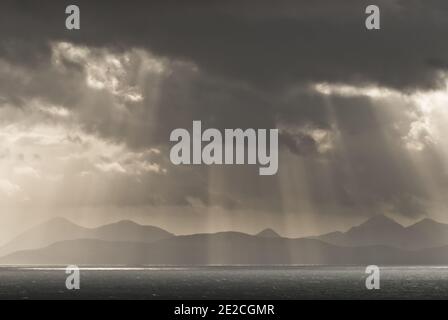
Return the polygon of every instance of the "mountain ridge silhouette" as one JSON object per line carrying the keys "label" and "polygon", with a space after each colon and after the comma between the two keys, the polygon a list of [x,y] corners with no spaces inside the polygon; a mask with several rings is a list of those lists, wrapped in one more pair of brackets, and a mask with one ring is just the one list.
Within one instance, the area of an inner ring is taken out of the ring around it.
{"label": "mountain ridge silhouette", "polygon": [[[56,218],[29,230],[11,242],[9,246],[21,248],[9,252],[0,258],[0,264],[77,264],[162,265],[255,264],[344,264],[444,264],[448,263],[448,225],[429,219],[424,219],[406,227],[387,217],[380,215],[371,218],[362,223],[343,232],[337,231],[315,237],[287,238],[281,236],[269,227],[254,235],[234,231],[211,233],[201,233],[177,236],[163,229],[152,226],[143,226],[129,220],[124,220],[94,228],[81,227],[63,218]],[[34,242],[32,248],[26,247],[28,241],[35,240],[36,232],[49,231],[55,228],[59,231],[56,236],[46,237],[40,242]],[[79,238],[70,239],[75,236]]]}

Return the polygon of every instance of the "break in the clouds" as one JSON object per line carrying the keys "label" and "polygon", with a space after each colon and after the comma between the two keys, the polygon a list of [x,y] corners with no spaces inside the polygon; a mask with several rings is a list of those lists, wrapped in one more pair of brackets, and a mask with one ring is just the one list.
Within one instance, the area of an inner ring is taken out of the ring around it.
{"label": "break in the clouds", "polygon": [[[426,215],[442,219],[448,182],[446,133],[448,93],[447,88],[448,45],[446,38],[448,5],[445,0],[376,1],[381,10],[381,30],[367,31],[364,25],[366,1],[320,1],[188,1],[75,1],[81,9],[81,31],[67,31],[64,26],[66,1],[3,1],[0,12],[0,201],[11,213],[24,208],[47,208],[48,215],[57,215],[67,208],[91,208],[92,216],[108,207],[141,209],[142,216],[153,208],[169,207],[178,212],[163,214],[174,225],[179,213],[194,208],[203,212],[220,210],[228,226],[243,229],[251,224],[241,216],[246,212],[260,227],[279,220],[277,227],[294,234],[284,226],[294,226],[306,233],[305,224],[328,223],[330,215],[342,221],[383,213],[411,219]],[[279,128],[279,173],[272,177],[259,177],[256,168],[248,166],[203,167],[199,166],[173,166],[169,160],[169,133],[176,128],[191,128],[192,120],[201,120],[204,127],[225,128]],[[200,220],[204,216],[191,214],[190,218]]]}

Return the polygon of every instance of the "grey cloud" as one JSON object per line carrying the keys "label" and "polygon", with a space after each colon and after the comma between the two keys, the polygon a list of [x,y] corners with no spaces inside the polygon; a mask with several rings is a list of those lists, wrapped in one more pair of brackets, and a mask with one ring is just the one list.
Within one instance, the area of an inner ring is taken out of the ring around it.
{"label": "grey cloud", "polygon": [[301,133],[296,134],[292,134],[285,132],[280,134],[279,139],[280,144],[285,146],[293,153],[306,155],[309,154],[313,154],[317,153],[317,142],[309,135]]}
{"label": "grey cloud", "polygon": [[[382,14],[382,31],[367,32],[364,27],[366,1],[290,1],[253,3],[206,1],[176,2],[134,1],[131,5],[120,1],[78,1],[82,14],[81,32],[67,32],[63,27],[65,1],[48,1],[38,4],[34,1],[5,1],[0,14],[0,55],[5,61],[5,77],[0,77],[1,98],[22,109],[34,97],[73,111],[73,118],[85,131],[115,143],[125,143],[132,151],[160,147],[164,155],[158,160],[169,169],[165,176],[146,175],[140,181],[124,176],[109,177],[104,184],[115,186],[109,194],[101,194],[92,202],[126,204],[190,204],[189,199],[198,199],[205,205],[217,204],[228,208],[247,207],[278,212],[296,210],[284,197],[285,188],[299,201],[311,201],[316,211],[343,214],[348,210],[380,211],[385,206],[396,212],[412,216],[425,213],[425,206],[431,197],[415,171],[412,161],[402,142],[403,133],[392,126],[398,120],[392,116],[378,118],[389,107],[366,97],[323,96],[311,90],[310,85],[316,82],[380,85],[407,92],[418,89],[434,88],[440,85],[440,71],[446,69],[445,57],[448,53],[446,38],[448,4],[444,1],[378,1]],[[193,120],[203,120],[204,127],[227,128],[273,128],[283,125],[301,129],[307,126],[332,132],[339,137],[335,149],[327,154],[318,154],[318,142],[307,133],[282,133],[280,176],[260,178],[253,167],[235,168],[173,167],[167,159],[169,132],[178,127],[190,128]],[[63,70],[52,66],[50,43],[56,41],[65,41],[117,53],[125,52],[133,47],[140,47],[168,63],[169,73],[138,79],[139,61],[130,67],[128,82],[135,85],[140,79],[144,101],[121,101],[105,90],[93,90],[85,84],[85,66],[69,60],[62,60]],[[411,120],[403,113],[416,107],[400,101],[402,120],[409,127]],[[437,163],[437,155],[427,149],[423,158],[428,167]],[[300,185],[306,185],[307,195],[302,195]],[[76,195],[78,190],[63,190]],[[433,170],[442,170],[438,164]]]}
{"label": "grey cloud", "polygon": [[238,79],[270,89],[287,86],[291,83],[305,83],[320,81],[358,83],[363,82],[404,89],[435,87],[440,84],[437,71],[445,68],[439,63],[428,63],[428,61],[442,61],[447,56],[448,46],[444,40],[448,21],[444,18],[448,9],[447,3],[439,0],[377,1],[382,13],[382,31],[369,32],[364,28],[365,8],[371,2],[350,0],[334,2],[323,0],[315,1],[311,4],[307,1],[262,1],[256,4],[248,2],[192,1],[185,3],[178,1],[134,1],[132,5],[124,6],[122,1],[76,1],[82,9],[82,27],[80,32],[68,32],[63,27],[65,1],[47,1],[43,4],[37,5],[31,1],[6,1],[2,13],[2,52],[4,56],[25,63],[42,60],[48,53],[48,40],[64,40],[98,46],[106,46],[118,50],[131,46],[140,46],[163,56],[191,61],[204,70],[231,79]]}

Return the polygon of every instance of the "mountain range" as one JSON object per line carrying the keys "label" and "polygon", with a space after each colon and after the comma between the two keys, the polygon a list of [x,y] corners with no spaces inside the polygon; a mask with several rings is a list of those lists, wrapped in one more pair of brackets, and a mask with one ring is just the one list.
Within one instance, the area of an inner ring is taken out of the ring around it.
{"label": "mountain range", "polygon": [[129,220],[125,220],[95,228],[86,228],[75,224],[64,218],[54,218],[31,229],[23,233],[2,247],[0,247],[0,257],[16,251],[31,249],[36,249],[45,247],[57,242],[61,241],[83,239],[91,239],[109,241],[138,242],[147,243],[168,238],[174,235],[160,228],[149,226],[143,226]]}
{"label": "mountain range", "polygon": [[421,249],[448,245],[448,224],[440,223],[430,219],[424,219],[410,226],[405,227],[393,220],[383,215],[379,215],[370,219],[358,226],[353,227],[346,232],[334,232],[315,237],[310,237],[313,239],[318,239],[328,243],[340,246],[348,246],[352,247],[359,246],[363,246],[382,245],[405,249]]}
{"label": "mountain range", "polygon": [[328,264],[337,265],[360,264],[400,264],[404,265],[425,264],[448,264],[448,225],[427,218],[406,228],[393,220],[384,216],[377,216],[344,232],[335,232],[314,237],[292,239],[283,237],[270,228],[253,235],[237,232],[226,232],[177,236],[165,230],[151,226],[143,226],[130,221],[122,221],[97,228],[83,228],[63,218],[53,219],[22,234],[0,249],[0,264],[66,265],[70,264],[85,265],[277,265],[300,264]]}

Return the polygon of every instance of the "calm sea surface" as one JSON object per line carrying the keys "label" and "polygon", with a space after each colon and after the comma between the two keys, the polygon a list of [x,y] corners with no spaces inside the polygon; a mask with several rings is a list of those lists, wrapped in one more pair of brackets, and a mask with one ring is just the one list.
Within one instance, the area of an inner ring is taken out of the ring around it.
{"label": "calm sea surface", "polygon": [[344,267],[302,266],[300,267],[213,267],[191,268],[91,268],[81,269],[81,290],[68,291],[65,286],[66,275],[64,268],[47,268],[31,267],[27,268],[11,267],[0,267],[0,299],[211,299],[418,299],[448,299],[448,267],[381,267],[381,290],[366,290],[365,285],[366,276],[364,267]]}

